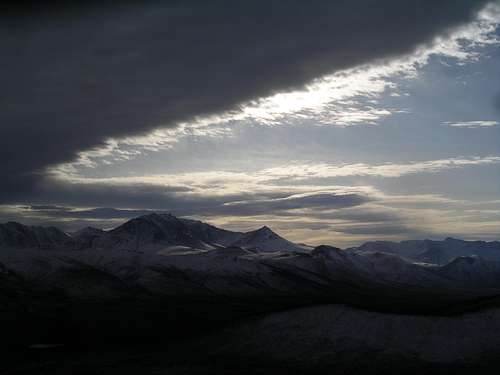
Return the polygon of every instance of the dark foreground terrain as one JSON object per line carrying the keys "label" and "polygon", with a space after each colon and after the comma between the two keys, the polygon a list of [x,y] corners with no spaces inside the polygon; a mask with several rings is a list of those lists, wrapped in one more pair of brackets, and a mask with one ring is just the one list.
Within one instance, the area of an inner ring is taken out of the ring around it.
{"label": "dark foreground terrain", "polygon": [[496,242],[471,242],[449,239],[442,241],[372,242],[357,248],[342,250],[328,246],[312,248],[291,243],[266,228],[246,233],[229,232],[201,223],[165,215],[152,215],[136,219],[109,232],[87,229],[71,236],[54,228],[28,227],[11,223],[0,228],[0,325],[1,374],[287,374],[291,373],[344,374],[443,374],[498,373],[500,365],[500,244]]}
{"label": "dark foreground terrain", "polygon": [[[371,313],[339,305],[321,305],[248,318],[218,326],[202,329],[196,332],[190,326],[182,335],[182,327],[172,332],[160,325],[149,338],[144,335],[135,336],[131,330],[119,340],[88,335],[78,342],[73,338],[62,345],[26,347],[7,352],[2,364],[2,374],[279,374],[300,373],[323,374],[443,374],[498,373],[498,350],[500,343],[497,332],[500,327],[500,311],[488,311],[452,317],[426,317]],[[147,315],[136,319],[148,319]]]}

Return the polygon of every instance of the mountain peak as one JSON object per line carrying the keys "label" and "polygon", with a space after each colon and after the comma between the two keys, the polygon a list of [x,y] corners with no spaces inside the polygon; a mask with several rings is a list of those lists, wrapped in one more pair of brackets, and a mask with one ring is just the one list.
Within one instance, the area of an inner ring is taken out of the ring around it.
{"label": "mountain peak", "polygon": [[235,246],[260,252],[275,251],[293,251],[304,252],[303,248],[285,239],[273,231],[268,226],[264,226],[256,230],[245,233],[238,241],[233,244]]}
{"label": "mountain peak", "polygon": [[262,226],[262,227],[256,230],[255,232],[258,233],[270,233],[275,234],[275,232],[271,230],[268,226]]}
{"label": "mountain peak", "polygon": [[280,236],[272,230],[267,226],[265,226],[253,231],[247,232],[247,235],[255,239],[263,239],[261,240],[268,239],[281,239],[282,237]]}

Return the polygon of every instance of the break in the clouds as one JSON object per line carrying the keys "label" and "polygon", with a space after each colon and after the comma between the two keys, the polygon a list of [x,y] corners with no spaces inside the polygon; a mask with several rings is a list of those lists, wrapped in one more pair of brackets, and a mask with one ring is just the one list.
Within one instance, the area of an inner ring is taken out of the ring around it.
{"label": "break in the clouds", "polygon": [[476,121],[467,121],[447,122],[443,123],[445,124],[452,127],[463,128],[477,128],[488,127],[497,126],[500,124],[498,121],[490,120],[480,120]]}
{"label": "break in the clouds", "polygon": [[[449,235],[487,239],[498,238],[499,218],[498,196],[499,132],[499,7],[496,1],[443,0],[424,2],[345,0],[333,2],[265,1],[243,2],[92,2],[75,6],[57,2],[45,5],[14,6],[0,16],[1,78],[4,87],[0,101],[0,218],[31,223],[55,223],[70,231],[87,224],[108,228],[139,214],[160,211],[201,218],[232,229],[249,229],[266,224],[301,242],[350,244],[373,238],[391,239]],[[456,128],[483,128],[479,131],[461,131]]]}
{"label": "break in the clouds", "polygon": [[[479,238],[495,238],[496,229],[500,223],[500,201],[472,198],[460,199],[434,193],[420,194],[399,194],[383,191],[376,187],[377,180],[398,180],[400,185],[405,176],[432,176],[444,171],[451,171],[463,176],[468,169],[487,168],[498,168],[500,157],[440,160],[388,165],[295,165],[245,172],[211,171],[148,176],[63,180],[56,184],[52,180],[35,200],[39,203],[49,200],[56,202],[66,202],[68,206],[36,204],[30,206],[6,205],[0,207],[1,217],[33,223],[55,223],[70,231],[89,225],[109,228],[129,218],[155,211],[169,212],[181,216],[195,217],[235,229],[250,229],[266,223],[295,239],[312,243],[334,242],[340,245],[351,245],[374,237],[384,239],[415,238],[427,236],[463,236],[464,228]],[[365,181],[366,185],[347,183],[341,186],[339,178],[376,178]],[[106,204],[123,209],[106,208]]]}

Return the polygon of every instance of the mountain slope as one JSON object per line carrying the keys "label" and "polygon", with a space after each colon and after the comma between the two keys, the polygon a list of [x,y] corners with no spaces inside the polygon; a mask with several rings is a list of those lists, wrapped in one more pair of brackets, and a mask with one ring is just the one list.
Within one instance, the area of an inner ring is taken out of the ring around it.
{"label": "mountain slope", "polygon": [[500,261],[500,242],[496,241],[489,242],[483,241],[467,241],[450,238],[447,238],[443,241],[427,240],[415,240],[398,242],[378,241],[368,242],[356,248],[347,249],[348,252],[361,253],[376,252],[397,255],[415,262],[419,262],[442,265],[449,263],[458,257],[463,257],[478,256],[486,260],[495,261]]}
{"label": "mountain slope", "polygon": [[0,247],[11,248],[27,248],[50,249],[72,248],[74,241],[69,235],[54,227],[27,226],[14,222],[9,222],[4,224],[0,224]]}
{"label": "mountain slope", "polygon": [[302,252],[306,250],[306,248],[293,243],[285,239],[274,232],[266,226],[265,226],[257,230],[248,232],[247,232],[237,241],[231,245],[258,252],[283,251],[291,251]]}
{"label": "mountain slope", "polygon": [[175,247],[179,247],[202,250],[207,250],[219,247],[229,246],[243,236],[243,233],[228,231],[199,221],[187,219],[179,218],[169,214],[150,214],[130,220],[116,228],[107,232],[97,241],[95,247],[107,249],[120,249],[138,251],[156,250],[162,248]]}
{"label": "mountain slope", "polygon": [[109,231],[97,242],[97,247],[139,251],[149,250],[151,247],[168,246],[184,246],[192,248],[205,249],[210,246],[195,235],[184,222],[174,216],[166,214],[150,214],[132,219],[116,228]]}

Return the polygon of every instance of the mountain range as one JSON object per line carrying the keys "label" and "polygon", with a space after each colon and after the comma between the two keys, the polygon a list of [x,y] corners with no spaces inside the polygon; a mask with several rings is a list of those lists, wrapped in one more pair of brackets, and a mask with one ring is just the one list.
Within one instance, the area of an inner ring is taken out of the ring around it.
{"label": "mountain range", "polygon": [[415,262],[443,265],[448,263],[459,257],[477,256],[485,260],[496,261],[500,261],[500,242],[496,241],[467,241],[451,238],[447,238],[442,241],[428,240],[411,240],[398,242],[378,241],[368,242],[356,248],[346,249],[350,251],[358,253],[375,252],[382,252],[388,254],[393,254]]}
{"label": "mountain range", "polygon": [[[202,294],[207,287],[212,293],[237,295],[243,291],[260,294],[282,292],[293,295],[299,290],[307,290],[311,295],[332,296],[331,289],[335,289],[335,298],[341,296],[351,303],[359,291],[370,294],[378,288],[404,294],[417,291],[424,297],[437,291],[443,292],[442,301],[447,301],[451,295],[459,301],[465,296],[493,296],[500,287],[500,242],[466,241],[448,238],[443,241],[428,240],[393,242],[376,241],[343,250],[329,245],[313,247],[292,243],[266,227],[248,232],[228,231],[200,221],[175,217],[169,214],[148,214],[130,220],[110,231],[88,227],[70,234],[53,227],[27,226],[12,222],[0,225],[0,265],[26,277],[27,282],[35,280],[39,287],[46,285],[49,289],[55,287],[68,291],[67,279],[74,279],[76,274],[82,276],[81,283],[92,286],[94,274],[83,276],[90,269],[99,270],[99,277],[106,273],[113,280],[126,281],[126,289],[132,285],[154,290],[167,288],[172,294],[181,295],[188,289]],[[172,282],[172,270],[205,276],[203,289],[185,281],[190,278],[185,275],[182,282],[176,279],[176,288],[158,281],[158,271],[167,269]],[[101,289],[108,284],[100,283]],[[392,301],[392,306],[399,306]]]}
{"label": "mountain range", "polygon": [[294,244],[280,236],[267,227],[244,233],[225,230],[200,221],[181,218],[168,214],[158,214],[154,213],[132,219],[117,227],[107,231],[90,227],[68,234],[54,227],[27,226],[14,222],[0,224],[0,248],[27,248],[81,250],[90,249],[114,249],[141,252],[154,251],[160,249],[179,247],[190,249],[206,250],[224,247],[238,247],[256,252],[279,251],[296,251],[301,252],[307,250],[306,246]]}
{"label": "mountain range", "polygon": [[[316,356],[322,361],[333,360],[329,353],[341,358],[347,353],[379,353],[389,347],[388,359],[397,352],[403,363],[416,360],[415,353],[421,353],[425,361],[460,361],[462,353],[475,353],[474,361],[500,351],[500,341],[491,336],[487,319],[500,315],[500,243],[451,239],[392,242],[373,241],[354,248],[343,249],[326,245],[311,247],[290,242],[267,227],[248,232],[229,231],[195,220],[180,218],[167,214],[150,214],[132,219],[110,231],[88,227],[73,233],[66,233],[54,227],[27,226],[12,222],[0,225],[0,327],[4,339],[0,344],[3,350],[45,342],[72,345],[111,345],[125,341],[154,347],[168,342],[177,348],[179,339],[186,345],[182,353],[192,362],[192,351],[215,357],[204,360],[212,362],[222,354],[234,359],[242,353],[252,358],[286,355],[288,360],[299,360],[309,363]],[[425,342],[435,348],[444,348],[447,337],[457,341],[454,354],[443,350],[426,350]],[[229,324],[229,330],[218,331],[205,342],[197,338]],[[308,341],[306,346],[296,340],[295,333]],[[406,325],[418,327],[407,334]],[[278,337],[292,343],[289,348]],[[474,341],[461,340],[468,334]],[[286,348],[278,354],[274,348]]]}
{"label": "mountain range", "polygon": [[[222,229],[200,221],[176,217],[170,214],[159,214],[153,213],[132,219],[117,227],[107,231],[91,227],[87,227],[73,233],[66,233],[55,227],[29,226],[14,222],[0,224],[0,248],[60,250],[124,250],[136,252],[150,252],[174,250],[208,250],[231,247],[235,247],[258,253],[280,251],[309,253],[313,247],[288,241],[266,226],[249,232],[238,232]],[[448,264],[458,257],[468,257],[475,256],[487,261],[500,261],[500,241],[466,241],[447,237],[444,241],[428,240],[413,240],[397,242],[381,241],[366,242],[360,246],[345,249],[345,253],[358,254],[380,253],[395,255],[409,262],[442,265]]]}

